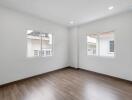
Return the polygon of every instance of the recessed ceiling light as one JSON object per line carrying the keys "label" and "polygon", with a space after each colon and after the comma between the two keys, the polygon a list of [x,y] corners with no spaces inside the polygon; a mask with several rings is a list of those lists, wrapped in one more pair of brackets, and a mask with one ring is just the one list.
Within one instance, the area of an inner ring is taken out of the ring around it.
{"label": "recessed ceiling light", "polygon": [[74,24],[74,21],[72,21],[68,22],[72,25]]}
{"label": "recessed ceiling light", "polygon": [[113,10],[114,8],[114,6],[110,6],[109,8],[108,6],[108,10]]}

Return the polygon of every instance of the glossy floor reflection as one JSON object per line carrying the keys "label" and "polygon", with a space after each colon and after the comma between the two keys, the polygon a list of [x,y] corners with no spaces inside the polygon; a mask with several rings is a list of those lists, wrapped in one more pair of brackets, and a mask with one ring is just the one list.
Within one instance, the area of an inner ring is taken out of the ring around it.
{"label": "glossy floor reflection", "polygon": [[95,74],[82,70],[78,70],[70,68],[67,68],[60,70],[42,75],[38,76],[32,78],[17,82],[13,84],[3,87],[0,88],[0,100],[132,100],[132,84],[122,81],[99,75]]}

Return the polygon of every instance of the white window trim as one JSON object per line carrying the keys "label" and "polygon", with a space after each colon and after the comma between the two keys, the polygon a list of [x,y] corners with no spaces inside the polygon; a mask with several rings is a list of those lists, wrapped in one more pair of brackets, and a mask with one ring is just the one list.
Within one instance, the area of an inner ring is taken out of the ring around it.
{"label": "white window trim", "polygon": [[[86,52],[87,56],[95,57],[108,58],[112,58],[112,59],[116,57],[116,49],[115,47],[116,43],[115,45],[116,41],[115,38],[115,34],[112,35],[114,35],[113,39],[114,37],[114,53],[113,51],[114,55],[115,56],[104,56],[100,55],[100,51],[99,46],[100,48],[99,43],[100,45],[100,41],[99,37],[101,33],[106,33],[104,32],[98,32],[97,34],[96,32],[98,44],[98,54],[94,55],[89,55],[87,49],[88,51],[87,41],[86,44],[87,48],[86,46],[87,50],[86,49],[87,54]],[[86,42],[87,40],[87,36],[92,35],[87,33],[86,34]],[[105,32],[110,32],[115,33],[115,31],[107,31]]]}
{"label": "white window trim", "polygon": [[[28,57],[28,53],[26,48],[26,53],[27,51],[26,55],[26,58],[30,58],[28,59],[33,58],[38,58],[36,59],[41,58],[50,58],[54,56],[54,49],[53,51],[54,45],[54,34],[52,33],[48,33],[52,35],[52,49],[51,47],[52,51],[52,55],[50,56],[41,56],[43,55],[39,56],[36,56]],[[41,38],[40,49],[42,52],[42,40]],[[27,39],[27,34],[26,35],[26,41]],[[27,30],[25,31],[27,32]],[[35,29],[34,31],[36,31]],[[26,44],[27,45],[27,41]],[[26,47],[27,47],[28,46],[26,46]]]}

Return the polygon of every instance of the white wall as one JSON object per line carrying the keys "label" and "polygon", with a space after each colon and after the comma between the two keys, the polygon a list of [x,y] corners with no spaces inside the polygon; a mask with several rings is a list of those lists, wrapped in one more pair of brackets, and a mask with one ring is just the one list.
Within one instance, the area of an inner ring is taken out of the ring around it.
{"label": "white wall", "polygon": [[[77,27],[72,28],[68,30],[64,27],[50,22],[46,20],[39,19],[35,17],[14,11],[4,8],[0,7],[0,47],[0,85],[3,84],[17,80],[36,75],[50,71],[68,66],[77,67],[79,64],[79,67],[85,69],[109,75],[118,77],[129,80],[132,80],[132,61],[131,63],[132,55],[132,44],[131,46],[132,41],[131,36],[132,38],[132,27],[131,29],[132,23],[132,12],[128,12],[124,13],[111,17],[103,19]],[[27,29],[39,30],[44,32],[53,33],[53,57],[43,58],[26,58],[27,49],[26,32]],[[87,42],[86,37],[87,33],[105,32],[115,30],[115,41],[116,57],[114,58],[97,57],[93,56],[87,56]],[[78,45],[78,41],[79,43],[79,48]],[[79,53],[79,58],[78,55],[78,51]],[[79,42],[78,40],[77,38],[79,38]]]}
{"label": "white wall", "polygon": [[78,37],[77,32],[77,27],[71,27],[73,28],[69,28],[69,34],[70,32],[69,37],[69,41],[70,39],[69,44],[69,58],[70,62],[69,62],[71,67],[76,67],[77,69],[78,65],[78,50],[79,52],[78,48],[79,50],[78,45],[78,39],[77,41]]}
{"label": "white wall", "polygon": [[[101,73],[117,77],[125,79],[130,80],[132,81],[132,44],[131,46],[132,40],[132,13],[131,11],[127,11],[127,12],[106,18],[89,23],[88,24],[80,25],[77,30],[78,32],[76,35],[79,34],[79,67],[85,69]],[[87,56],[87,51],[86,37],[87,33],[96,33],[112,31],[113,29],[115,32],[115,43],[116,57],[114,58],[101,57],[91,56]],[[74,46],[70,48],[73,50],[71,50],[72,52],[76,51],[77,47],[75,50]],[[70,55],[74,57],[71,58],[75,58],[78,56],[74,54]],[[74,39],[75,36],[76,38],[75,34],[76,33],[71,33]],[[71,44],[72,42],[77,40],[77,37],[76,40],[75,39],[71,40]],[[76,64],[75,60],[72,65],[76,65]],[[72,66],[75,67],[77,66]]]}
{"label": "white wall", "polygon": [[[68,32],[67,28],[64,27],[50,22],[46,20],[39,19],[35,17],[21,13],[8,9],[0,7],[0,54],[0,85],[3,84],[17,80],[36,75],[50,71],[61,68],[66,67],[69,65],[68,58]],[[31,29],[49,33],[53,33],[53,57],[43,58],[26,58],[27,49],[26,38],[26,31],[27,29]]]}

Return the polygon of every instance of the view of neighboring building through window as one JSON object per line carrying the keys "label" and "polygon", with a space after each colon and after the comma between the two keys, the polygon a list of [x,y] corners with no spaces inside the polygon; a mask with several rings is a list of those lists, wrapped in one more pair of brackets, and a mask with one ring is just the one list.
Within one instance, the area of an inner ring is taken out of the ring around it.
{"label": "view of neighboring building through window", "polygon": [[114,57],[115,53],[113,52],[115,52],[114,47],[114,33],[112,32],[103,32],[105,33],[96,34],[92,35],[94,34],[87,35],[87,54],[90,55],[103,56]]}
{"label": "view of neighboring building through window", "polygon": [[113,32],[107,32],[99,34],[99,40],[100,44],[99,42],[100,46],[98,47],[100,47],[99,49],[100,53],[100,56],[109,56],[113,57],[114,55],[114,36]]}
{"label": "view of neighboring building through window", "polygon": [[37,31],[27,30],[27,57],[37,57],[40,56],[38,57],[42,56],[40,57],[52,56],[52,34],[40,32]]}
{"label": "view of neighboring building through window", "polygon": [[114,54],[114,40],[112,40],[108,43],[110,44],[109,47],[110,52],[113,52]]}
{"label": "view of neighboring building through window", "polygon": [[98,41],[97,37],[99,37],[95,34],[93,34],[88,36],[87,37],[87,51],[88,55],[98,55]]}

